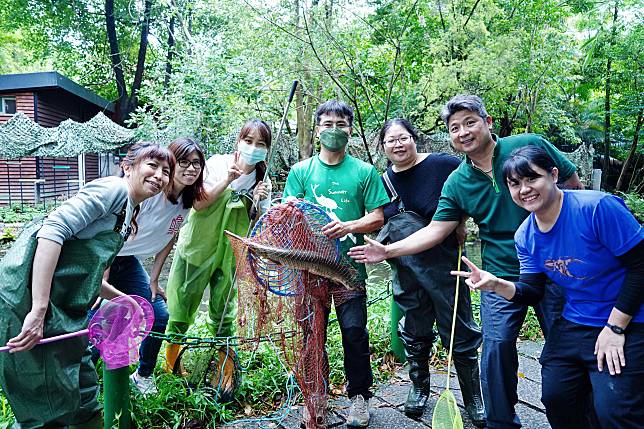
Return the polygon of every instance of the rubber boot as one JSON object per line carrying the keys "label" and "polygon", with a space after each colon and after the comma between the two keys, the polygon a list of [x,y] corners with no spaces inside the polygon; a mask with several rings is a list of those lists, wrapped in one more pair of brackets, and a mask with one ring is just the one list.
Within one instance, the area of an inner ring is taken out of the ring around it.
{"label": "rubber boot", "polygon": [[482,398],[480,383],[479,366],[476,351],[472,355],[466,356],[462,355],[454,356],[454,362],[461,390],[466,411],[475,426],[481,428],[486,426],[485,411]]}
{"label": "rubber boot", "polygon": [[214,374],[211,381],[212,386],[218,393],[218,403],[232,402],[235,390],[238,384],[238,359],[234,349],[227,347],[222,347],[217,352],[217,359],[215,363]]}
{"label": "rubber boot", "polygon": [[166,347],[166,361],[164,365],[164,370],[168,373],[174,373],[175,364],[178,357],[181,351],[181,344],[168,343]]}
{"label": "rubber boot", "polygon": [[419,417],[423,414],[430,391],[429,359],[431,351],[431,347],[433,338],[429,337],[417,337],[412,335],[404,329],[406,318],[402,318],[399,324],[398,334],[404,346],[405,351],[405,355],[409,364],[409,375],[412,385],[409,391],[404,407],[405,414],[410,417]]}
{"label": "rubber boot", "polygon": [[430,380],[429,365],[428,358],[422,361],[418,360],[410,360],[408,357],[409,367],[409,376],[412,383],[404,407],[404,413],[410,417],[417,418],[423,415],[426,403],[430,393]]}
{"label": "rubber boot", "polygon": [[88,421],[81,424],[69,425],[69,429],[103,429],[104,424],[103,419],[102,413],[98,413],[98,414]]}

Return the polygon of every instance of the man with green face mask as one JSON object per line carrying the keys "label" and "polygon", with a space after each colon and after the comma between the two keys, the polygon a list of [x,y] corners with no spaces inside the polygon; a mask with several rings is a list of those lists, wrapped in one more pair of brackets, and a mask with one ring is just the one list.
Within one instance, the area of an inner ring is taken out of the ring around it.
{"label": "man with green face mask", "polygon": [[[316,134],[320,141],[320,154],[293,165],[289,173],[283,196],[303,198],[322,207],[333,220],[322,228],[327,237],[340,239],[341,247],[344,254],[352,247],[364,242],[363,234],[380,228],[384,223],[383,206],[390,201],[378,174],[374,167],[347,154],[346,147],[352,128],[353,110],[343,102],[332,100],[321,104],[315,113],[316,125]],[[336,306],[337,318],[341,329],[344,357],[344,367],[347,380],[347,393],[352,402],[347,422],[347,426],[366,427],[369,422],[368,400],[372,395],[370,390],[373,380],[369,356],[369,340],[367,326],[366,292],[354,292],[349,296],[342,286],[332,284],[330,291]],[[362,281],[367,280],[365,265],[352,262],[358,271]],[[328,322],[329,307],[326,313]]]}

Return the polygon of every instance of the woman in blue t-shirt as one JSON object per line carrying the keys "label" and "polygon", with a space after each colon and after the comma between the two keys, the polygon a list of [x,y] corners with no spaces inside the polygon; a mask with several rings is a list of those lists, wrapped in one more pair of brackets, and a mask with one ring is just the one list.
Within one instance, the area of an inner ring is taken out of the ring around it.
{"label": "woman in blue t-shirt", "polygon": [[[542,298],[547,277],[564,288],[566,301],[562,317],[556,321],[546,341],[540,360],[542,367],[542,398],[548,419],[553,429],[598,428],[641,428],[644,421],[644,397],[641,393],[641,383],[644,378],[644,308],[642,304],[644,276],[644,230],[619,197],[596,191],[563,191],[556,187],[558,171],[550,157],[540,148],[528,146],[514,151],[504,166],[504,177],[514,202],[531,213],[514,235],[522,274],[516,283],[500,279],[464,259],[472,272],[452,272],[467,278],[466,283],[473,289],[492,291],[514,302],[533,304]],[[584,405],[588,392],[592,392],[594,404]]]}

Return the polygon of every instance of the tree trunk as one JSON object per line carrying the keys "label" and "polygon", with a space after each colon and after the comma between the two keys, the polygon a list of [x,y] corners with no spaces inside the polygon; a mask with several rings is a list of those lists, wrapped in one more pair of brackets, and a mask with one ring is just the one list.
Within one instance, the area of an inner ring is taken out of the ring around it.
{"label": "tree trunk", "polygon": [[505,109],[500,121],[499,137],[506,137],[511,135],[513,128],[512,121],[509,115],[509,113],[507,109]]}
{"label": "tree trunk", "polygon": [[638,144],[639,139],[639,135],[641,131],[644,120],[644,108],[640,107],[638,111],[636,125],[632,142],[630,150],[628,155],[624,162],[617,182],[616,189],[617,190],[627,191],[627,189],[623,189],[625,182],[625,177],[632,160],[636,152]]}
{"label": "tree trunk", "polygon": [[125,116],[124,113],[127,109],[128,97],[122,64],[115,23],[114,12],[114,0],[105,0],[105,7],[106,28],[110,52],[111,61],[117,88],[118,96],[116,103],[115,122],[122,124]]}
{"label": "tree trunk", "polygon": [[173,58],[175,41],[174,34],[175,16],[173,14],[169,22],[168,41],[167,43],[168,47],[167,52],[165,73],[164,82],[164,88],[167,92],[169,85],[172,72],[172,60]]}
{"label": "tree trunk", "polygon": [[602,181],[602,188],[606,189],[606,185],[608,181],[610,169],[610,155],[611,139],[610,135],[611,129],[611,114],[610,110],[611,106],[610,99],[611,90],[612,60],[612,47],[614,43],[618,13],[619,0],[616,0],[614,6],[614,10],[612,22],[611,35],[609,43],[608,56],[606,64],[606,81],[605,85],[604,118],[604,155]]}
{"label": "tree trunk", "polygon": [[116,105],[115,122],[123,124],[130,114],[137,107],[137,94],[142,82],[148,42],[149,24],[152,2],[152,0],[145,0],[144,19],[142,25],[141,36],[135,74],[129,97],[128,96],[122,63],[114,15],[114,0],[105,0],[105,10],[106,26],[108,41],[110,48],[111,60],[118,92],[118,98]]}
{"label": "tree trunk", "polygon": [[130,98],[128,104],[128,110],[124,116],[126,118],[135,110],[138,104],[138,92],[141,86],[143,78],[148,42],[150,16],[152,5],[152,0],[145,0],[144,15],[141,28],[141,32],[137,62],[134,78],[130,94]]}
{"label": "tree trunk", "polygon": [[603,168],[602,181],[602,188],[606,190],[606,186],[610,170],[610,149],[611,145],[610,132],[611,123],[610,106],[611,71],[612,59],[609,57],[607,61],[606,72],[605,94],[604,109],[604,156],[602,170]]}
{"label": "tree trunk", "polygon": [[[299,152],[299,159],[301,160],[309,158],[312,154],[313,150],[312,145],[312,105],[314,102],[313,97],[304,93],[303,85],[301,84],[297,86],[296,95],[296,107],[297,129],[297,140]],[[304,82],[309,82],[307,78]]]}

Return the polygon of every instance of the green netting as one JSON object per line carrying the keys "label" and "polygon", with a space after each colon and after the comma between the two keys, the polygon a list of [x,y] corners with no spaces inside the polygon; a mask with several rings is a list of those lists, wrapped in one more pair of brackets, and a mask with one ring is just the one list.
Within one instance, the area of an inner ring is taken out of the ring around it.
{"label": "green netting", "polygon": [[432,419],[432,429],[462,429],[464,428],[461,416],[454,396],[451,390],[445,390],[440,396],[434,408]]}
{"label": "green netting", "polygon": [[135,131],[119,126],[103,114],[99,112],[95,117],[85,123],[79,123],[70,119],[62,122],[57,128],[44,128],[34,122],[23,113],[17,113],[7,122],[0,125],[0,158],[6,158],[10,159],[31,156],[66,157],[76,156],[85,153],[104,153],[135,142],[136,138]]}

